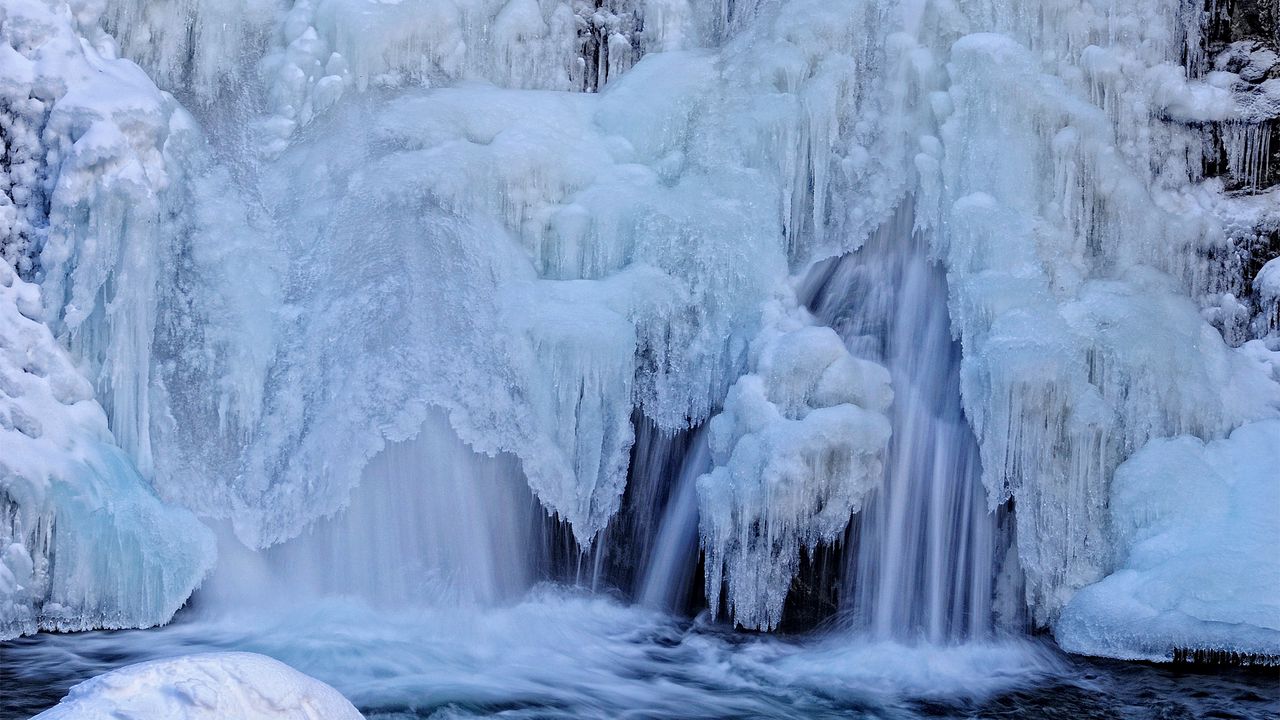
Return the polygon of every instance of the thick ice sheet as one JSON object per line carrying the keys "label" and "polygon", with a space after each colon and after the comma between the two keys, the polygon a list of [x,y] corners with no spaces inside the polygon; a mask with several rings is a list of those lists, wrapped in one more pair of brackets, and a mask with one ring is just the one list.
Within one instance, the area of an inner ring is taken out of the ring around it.
{"label": "thick ice sheet", "polygon": [[0,640],[44,630],[70,631],[97,628],[144,627],[166,623],[212,566],[214,552],[212,534],[187,510],[163,505],[112,439],[101,407],[94,401],[91,388],[46,327],[37,320],[41,306],[38,288],[21,280],[7,263],[0,259]]}
{"label": "thick ice sheet", "polygon": [[1171,660],[1175,649],[1215,650],[1280,657],[1280,555],[1275,552],[1280,543],[1280,419],[1243,425],[1227,438],[1206,443],[1193,437],[1154,440],[1118,468],[1111,489],[1110,512],[1117,561],[1114,573],[1074,595],[1053,627],[1055,636],[1064,649],[1082,654],[1159,661]]}

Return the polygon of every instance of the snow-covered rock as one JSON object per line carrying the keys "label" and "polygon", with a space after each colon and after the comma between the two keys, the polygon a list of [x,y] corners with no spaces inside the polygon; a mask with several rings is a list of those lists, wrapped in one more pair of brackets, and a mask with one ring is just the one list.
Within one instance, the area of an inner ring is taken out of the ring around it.
{"label": "snow-covered rock", "polygon": [[1116,658],[1167,661],[1179,650],[1209,650],[1280,657],[1280,513],[1280,419],[1242,425],[1226,439],[1204,442],[1193,436],[1154,440],[1118,468],[1111,487],[1110,510],[1118,568],[1102,580],[1081,590],[1069,601],[1053,628],[1056,639],[1067,651]]}
{"label": "snow-covered rock", "polygon": [[43,720],[105,720],[124,717],[141,719],[194,720],[359,720],[363,717],[355,707],[335,689],[274,659],[253,653],[226,652],[197,654],[130,665],[96,677],[75,686],[58,705],[36,716]]}

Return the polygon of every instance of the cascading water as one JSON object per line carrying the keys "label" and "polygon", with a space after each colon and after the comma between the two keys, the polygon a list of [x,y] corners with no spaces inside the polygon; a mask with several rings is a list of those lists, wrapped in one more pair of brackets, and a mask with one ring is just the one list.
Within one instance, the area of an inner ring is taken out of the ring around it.
{"label": "cascading water", "polygon": [[[262,552],[248,572],[272,578],[266,589],[279,602],[282,597],[303,603],[312,598],[334,596],[357,598],[383,609],[448,605],[491,605],[519,598],[533,582],[537,556],[530,551],[534,521],[543,513],[527,489],[517,463],[511,457],[482,457],[462,443],[440,414],[432,414],[414,438],[389,445],[369,462],[350,504],[336,515],[319,521],[300,536]],[[225,568],[228,583],[246,568]],[[215,573],[214,586],[222,579]],[[246,598],[227,598],[239,603]]]}
{"label": "cascading water", "polygon": [[550,517],[539,523],[542,548],[534,551],[540,576],[595,591],[613,591],[643,606],[678,614],[699,605],[697,587],[699,568],[697,479],[711,468],[710,456],[704,428],[672,434],[663,431],[637,412],[636,419],[636,442],[633,448],[626,491],[620,511],[586,550],[579,545],[563,522]]}
{"label": "cascading water", "polygon": [[653,540],[652,551],[648,554],[637,598],[645,606],[668,611],[679,611],[697,577],[698,541],[698,516],[696,480],[710,469],[710,454],[703,431],[696,431],[674,477],[668,476],[670,487],[669,497]]}
{"label": "cascading water", "polygon": [[930,259],[926,239],[915,230],[912,206],[908,203],[858,251],[819,266],[806,283],[813,313],[836,329],[854,354],[883,363],[891,373],[895,393],[891,416],[893,432],[886,459],[883,484],[852,522],[842,582],[842,611],[855,626],[882,637],[919,637],[934,643],[987,637],[993,629],[993,601],[999,564],[1011,540],[999,513],[990,508],[982,485],[977,443],[961,409],[959,374],[960,350],[951,333],[944,272]]}

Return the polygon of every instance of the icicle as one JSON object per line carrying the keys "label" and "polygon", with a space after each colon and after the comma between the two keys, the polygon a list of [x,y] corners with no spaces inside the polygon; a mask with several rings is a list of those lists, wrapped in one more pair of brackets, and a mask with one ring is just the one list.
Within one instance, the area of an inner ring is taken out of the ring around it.
{"label": "icicle", "polygon": [[1262,178],[1267,175],[1271,154],[1271,139],[1273,132],[1273,122],[1227,122],[1222,124],[1222,140],[1227,159],[1227,170],[1232,179],[1244,187],[1247,191],[1256,192],[1260,187]]}

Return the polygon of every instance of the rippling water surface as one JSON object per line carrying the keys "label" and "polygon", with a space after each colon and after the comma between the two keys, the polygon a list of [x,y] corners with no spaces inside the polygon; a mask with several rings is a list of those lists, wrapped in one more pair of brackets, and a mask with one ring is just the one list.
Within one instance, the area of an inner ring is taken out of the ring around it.
{"label": "rippling water surface", "polygon": [[692,621],[548,587],[516,606],[486,610],[435,610],[388,614],[361,604],[336,601],[243,614],[189,610],[164,629],[37,636],[3,644],[1,718],[25,718],[57,702],[73,684],[121,665],[183,653],[235,649],[269,654],[340,689],[370,718],[502,717],[507,718],[715,718],[748,717],[809,718],[1111,718],[1280,718],[1280,676],[1274,671],[1189,673],[1137,664],[1092,662],[1066,657],[1041,641],[1015,640],[944,647],[871,641],[837,631],[788,639],[735,633],[700,620]]}

